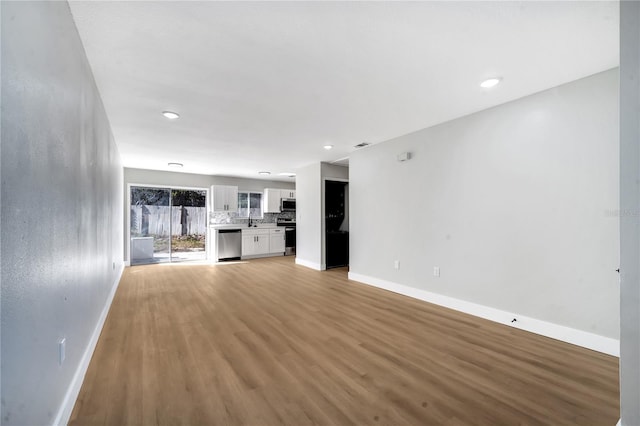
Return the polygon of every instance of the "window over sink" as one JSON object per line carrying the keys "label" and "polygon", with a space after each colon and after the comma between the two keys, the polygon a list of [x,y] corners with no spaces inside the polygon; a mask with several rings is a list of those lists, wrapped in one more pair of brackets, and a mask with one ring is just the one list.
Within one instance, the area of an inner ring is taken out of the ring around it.
{"label": "window over sink", "polygon": [[238,218],[248,218],[250,213],[250,218],[263,218],[263,207],[262,198],[263,194],[261,192],[239,191],[238,194]]}

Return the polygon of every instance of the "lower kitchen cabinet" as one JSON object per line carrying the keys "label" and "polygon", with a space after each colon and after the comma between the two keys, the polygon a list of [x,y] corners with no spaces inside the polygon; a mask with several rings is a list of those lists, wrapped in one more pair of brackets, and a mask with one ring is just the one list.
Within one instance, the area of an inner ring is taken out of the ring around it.
{"label": "lower kitchen cabinet", "polygon": [[242,256],[251,256],[265,254],[269,254],[269,235],[268,231],[264,234],[255,234],[251,233],[246,235],[243,231],[242,242]]}
{"label": "lower kitchen cabinet", "polygon": [[271,255],[283,255],[285,251],[285,239],[284,228],[271,229],[267,228],[247,228],[242,230],[242,257],[263,257]]}
{"label": "lower kitchen cabinet", "polygon": [[279,254],[283,254],[285,251],[285,233],[283,228],[276,229],[270,229],[270,247],[269,249],[270,253]]}

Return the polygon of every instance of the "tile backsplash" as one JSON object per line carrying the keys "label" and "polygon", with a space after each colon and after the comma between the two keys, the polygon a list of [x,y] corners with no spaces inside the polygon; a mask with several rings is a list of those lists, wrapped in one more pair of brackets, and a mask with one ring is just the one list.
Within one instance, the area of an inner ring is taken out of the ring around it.
{"label": "tile backsplash", "polygon": [[[239,218],[237,212],[209,212],[209,224],[246,224],[248,220],[247,218]],[[295,212],[284,212],[282,213],[264,213],[262,218],[251,218],[252,222],[257,224],[260,223],[275,223],[278,218],[295,219]]]}

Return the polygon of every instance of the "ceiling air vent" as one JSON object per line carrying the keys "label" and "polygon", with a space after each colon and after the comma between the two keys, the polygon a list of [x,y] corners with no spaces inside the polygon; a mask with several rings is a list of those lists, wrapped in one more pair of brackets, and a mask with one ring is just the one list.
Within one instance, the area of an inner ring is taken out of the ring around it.
{"label": "ceiling air vent", "polygon": [[361,142],[363,143],[360,143],[354,146],[356,148],[362,148],[370,145],[370,143],[365,142]]}

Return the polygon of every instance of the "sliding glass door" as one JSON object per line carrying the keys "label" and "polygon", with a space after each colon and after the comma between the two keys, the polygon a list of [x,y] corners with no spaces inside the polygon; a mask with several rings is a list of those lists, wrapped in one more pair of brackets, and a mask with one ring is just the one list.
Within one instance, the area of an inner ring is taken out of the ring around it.
{"label": "sliding glass door", "polygon": [[207,217],[206,210],[206,191],[202,190],[198,191],[194,190],[171,190],[172,218],[171,261],[198,260],[206,260],[206,254],[205,247],[206,221]]}
{"label": "sliding glass door", "polygon": [[132,265],[190,260],[206,260],[205,244],[206,230],[206,190],[187,190],[164,188],[142,187],[131,187],[130,222],[130,259]]}

